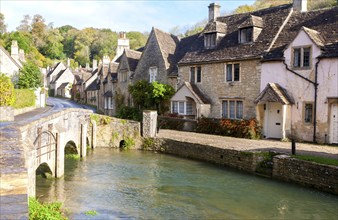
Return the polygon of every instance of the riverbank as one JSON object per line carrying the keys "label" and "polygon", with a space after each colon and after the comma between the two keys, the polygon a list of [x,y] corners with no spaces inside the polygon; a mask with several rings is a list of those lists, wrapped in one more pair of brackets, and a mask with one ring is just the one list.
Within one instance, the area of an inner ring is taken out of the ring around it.
{"label": "riverbank", "polygon": [[[338,166],[321,164],[298,159],[292,157],[288,155],[291,151],[291,143],[263,140],[250,140],[219,136],[168,130],[160,130],[157,139],[158,141],[156,149],[162,152],[182,157],[200,160],[225,166],[252,173],[258,175],[262,175],[283,181],[296,183],[305,186],[313,188],[326,192],[338,195]],[[297,154],[306,155],[314,155],[334,159],[338,159],[338,148],[334,147],[299,143],[297,146]]]}

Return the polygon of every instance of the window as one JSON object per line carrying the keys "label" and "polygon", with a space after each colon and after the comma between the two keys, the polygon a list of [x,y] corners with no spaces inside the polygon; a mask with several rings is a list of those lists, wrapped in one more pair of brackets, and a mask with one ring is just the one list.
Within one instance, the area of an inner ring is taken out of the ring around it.
{"label": "window", "polygon": [[201,66],[196,66],[198,67],[191,67],[190,70],[190,82],[193,83],[201,83]]}
{"label": "window", "polygon": [[240,81],[240,67],[238,63],[236,64],[226,64],[226,81],[229,82],[236,81]]}
{"label": "window", "polygon": [[245,43],[254,41],[252,40],[253,32],[253,28],[251,27],[247,28],[244,28],[239,30],[239,39],[240,43]]}
{"label": "window", "polygon": [[182,115],[193,115],[193,103],[190,101],[172,101],[172,113],[176,113]]}
{"label": "window", "polygon": [[205,48],[212,48],[216,46],[216,33],[209,33],[205,34],[204,38],[205,42],[204,41],[205,45]]}
{"label": "window", "polygon": [[312,48],[309,47],[295,48],[293,50],[293,67],[298,68],[299,68],[306,67],[304,68],[310,67],[310,61],[311,49]]}
{"label": "window", "polygon": [[150,67],[149,70],[149,82],[151,83],[155,81],[156,81],[157,75],[157,67]]}
{"label": "window", "polygon": [[120,72],[120,81],[123,82],[127,82],[128,72],[127,70],[123,70],[121,71]]}
{"label": "window", "polygon": [[304,108],[304,122],[307,123],[312,123],[313,121],[313,104],[311,103],[305,103]]}
{"label": "window", "polygon": [[223,118],[236,119],[242,119],[243,117],[243,101],[237,100],[223,100],[222,103],[222,116]]}

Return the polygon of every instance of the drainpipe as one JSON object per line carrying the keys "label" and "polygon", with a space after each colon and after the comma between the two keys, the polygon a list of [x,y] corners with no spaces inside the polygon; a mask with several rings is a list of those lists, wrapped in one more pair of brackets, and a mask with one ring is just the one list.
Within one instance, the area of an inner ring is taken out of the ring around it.
{"label": "drainpipe", "polygon": [[317,122],[316,124],[317,108],[317,102],[318,84],[318,67],[320,60],[321,59],[317,58],[318,60],[315,65],[315,80],[314,82],[311,80],[305,77],[291,69],[288,66],[285,62],[285,60],[283,60],[283,64],[285,65],[286,69],[299,77],[312,84],[313,85],[314,85],[315,92],[314,97],[314,119],[313,126],[314,124],[313,135],[313,142],[317,143],[316,142],[316,128]]}

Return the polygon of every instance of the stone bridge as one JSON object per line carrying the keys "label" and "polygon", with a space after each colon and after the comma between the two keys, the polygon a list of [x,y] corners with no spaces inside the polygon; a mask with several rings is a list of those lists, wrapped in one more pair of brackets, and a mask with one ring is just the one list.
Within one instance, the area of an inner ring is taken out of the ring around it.
{"label": "stone bridge", "polygon": [[140,123],[97,115],[88,110],[80,109],[65,109],[58,112],[54,112],[38,119],[27,122],[18,122],[0,129],[1,152],[0,157],[1,178],[0,185],[0,219],[24,219],[28,218],[28,197],[35,196],[36,178],[36,173],[37,169],[46,169],[53,177],[62,177],[64,174],[64,166],[65,150],[66,146],[72,146],[81,157],[86,157],[87,146],[94,148],[97,144],[109,147],[119,147],[127,140],[133,143],[133,148],[138,148],[140,145]]}

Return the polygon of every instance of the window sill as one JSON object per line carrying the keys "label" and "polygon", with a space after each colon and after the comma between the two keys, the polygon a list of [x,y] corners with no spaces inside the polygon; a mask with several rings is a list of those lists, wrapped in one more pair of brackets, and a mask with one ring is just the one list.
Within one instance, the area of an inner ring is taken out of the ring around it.
{"label": "window sill", "polygon": [[293,70],[311,70],[311,66],[309,67],[292,67]]}

